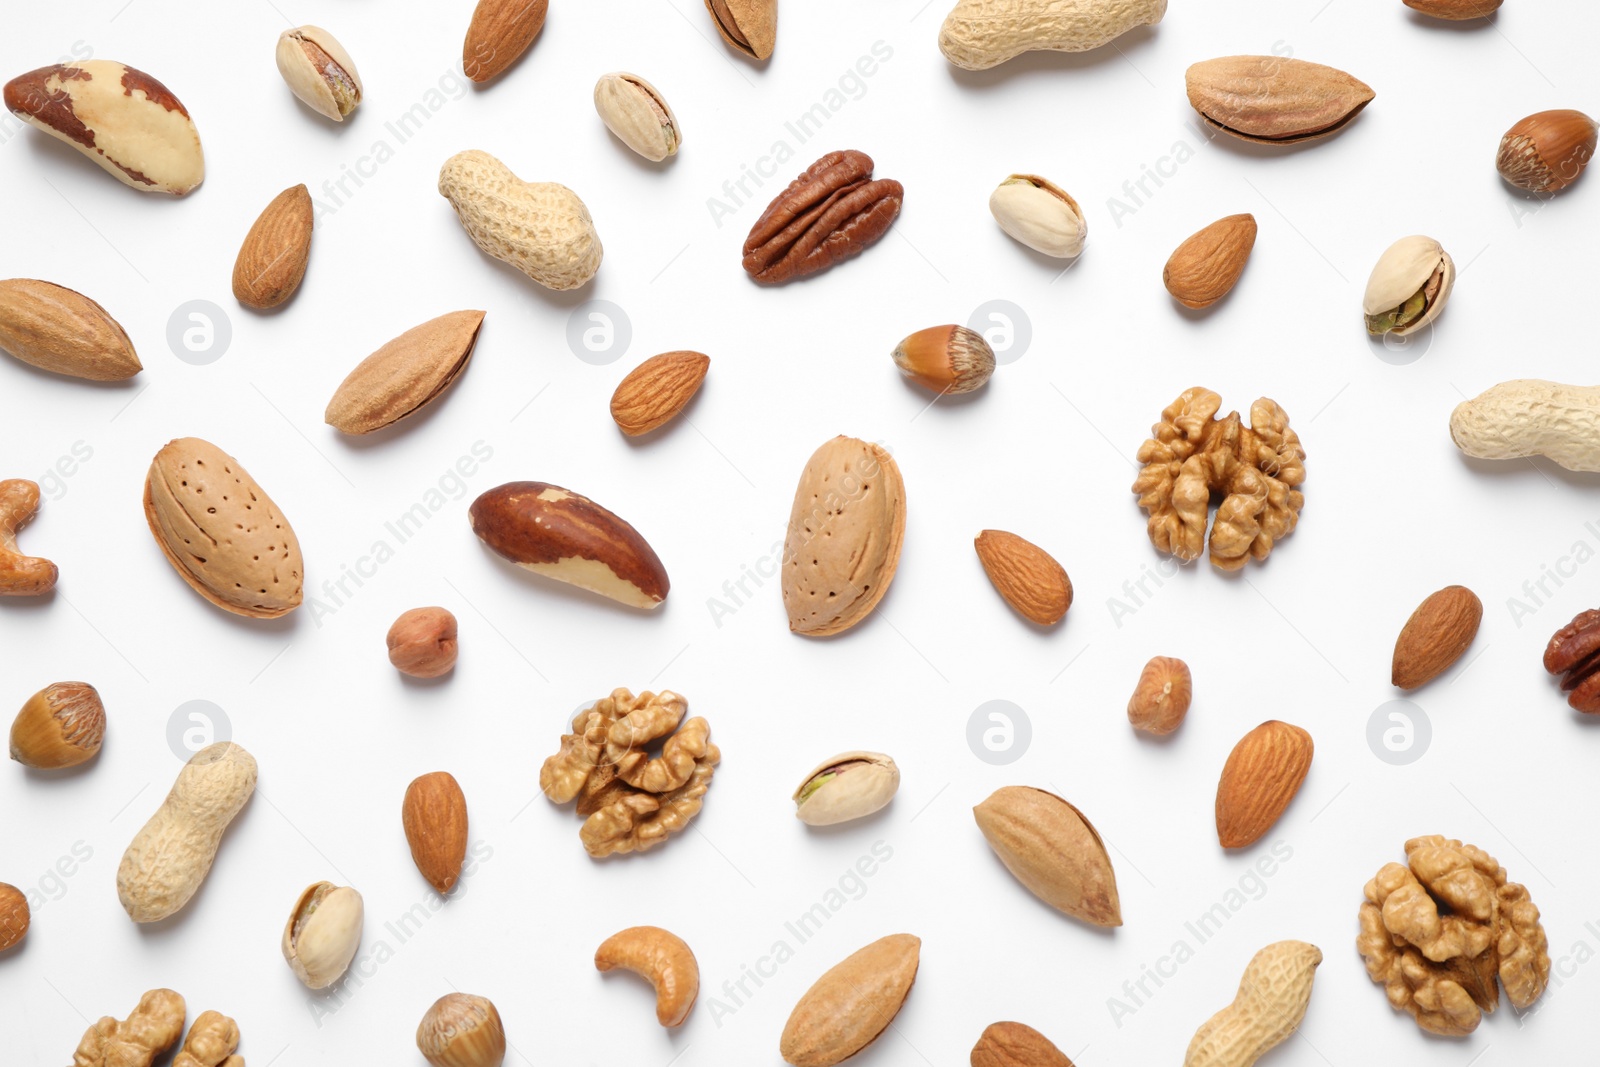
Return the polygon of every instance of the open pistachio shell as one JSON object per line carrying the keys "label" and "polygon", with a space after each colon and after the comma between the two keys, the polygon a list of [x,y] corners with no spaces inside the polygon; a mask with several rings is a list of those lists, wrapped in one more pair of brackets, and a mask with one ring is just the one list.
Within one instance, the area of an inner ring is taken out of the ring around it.
{"label": "open pistachio shell", "polygon": [[1363,301],[1363,309],[1368,332],[1377,335],[1390,333],[1403,337],[1428,325],[1441,313],[1450,295],[1455,276],[1453,260],[1437,241],[1429,237],[1416,235],[1403,238],[1389,247],[1380,258],[1369,279]]}
{"label": "open pistachio shell", "polygon": [[838,755],[820,764],[809,773],[794,793],[797,817],[809,825],[831,825],[864,817],[881,809],[889,803],[898,789],[900,773],[893,759],[881,753],[854,751]]}
{"label": "open pistachio shell", "polygon": [[285,927],[281,944],[283,955],[299,980],[311,989],[323,989],[342,977],[355,955],[361,939],[364,912],[362,896],[357,890],[323,881],[307,887],[298,900]]}

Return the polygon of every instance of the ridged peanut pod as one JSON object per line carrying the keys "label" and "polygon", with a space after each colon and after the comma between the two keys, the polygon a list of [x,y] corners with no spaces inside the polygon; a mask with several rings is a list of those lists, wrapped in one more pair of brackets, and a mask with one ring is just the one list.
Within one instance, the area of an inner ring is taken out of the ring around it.
{"label": "ridged peanut pod", "polygon": [[448,159],[440,171],[438,189],[449,200],[470,237],[483,252],[518,269],[539,284],[554,290],[572,290],[586,284],[599,269],[604,249],[587,208],[575,192],[560,183],[522,181],[505,164],[486,152],[470,149]]}
{"label": "ridged peanut pod", "polygon": [[1300,941],[1281,941],[1261,949],[1247,965],[1234,1001],[1201,1026],[1190,1043],[1183,1067],[1252,1067],[1264,1053],[1283,1042],[1298,1028],[1307,1010],[1315,972],[1323,957],[1319,947]]}
{"label": "ridged peanut pod", "polygon": [[1527,379],[1503,382],[1458,405],[1450,417],[1450,436],[1465,455],[1481,459],[1510,459],[1542,455],[1572,471],[1600,471],[1600,386],[1567,385],[1548,381]]}
{"label": "ridged peanut pod", "polygon": [[697,962],[689,947],[681,938],[659,927],[641,926],[626,929],[610,937],[595,951],[594,964],[599,971],[606,972],[619,968],[639,975],[650,981],[657,993],[657,1021],[664,1027],[678,1027],[688,1018],[699,991],[699,971]]}
{"label": "ridged peanut pod", "polygon": [[1164,17],[1168,0],[960,0],[944,21],[939,38],[940,49],[951,63],[968,70],[987,70],[1027,51],[1042,50],[1080,52],[1100,47],[1138,26],[1157,23]]}
{"label": "ridged peanut pod", "polygon": [[118,897],[132,920],[142,923],[162,920],[182,909],[198,889],[211,868],[224,831],[253,794],[257,778],[257,764],[243,747],[229,742],[219,742],[197,752],[182,769],[164,803],[139,832],[123,855],[117,874]]}

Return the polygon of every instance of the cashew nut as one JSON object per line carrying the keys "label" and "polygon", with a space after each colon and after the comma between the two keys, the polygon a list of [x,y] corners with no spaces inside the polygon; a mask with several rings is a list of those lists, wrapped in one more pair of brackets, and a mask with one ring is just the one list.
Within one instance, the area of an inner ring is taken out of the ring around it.
{"label": "cashew nut", "polygon": [[664,1027],[677,1027],[687,1019],[699,991],[699,972],[697,962],[688,945],[674,934],[652,925],[627,928],[607,939],[595,952],[595,966],[601,973],[620,968],[638,974],[651,982],[657,994],[657,1019]]}
{"label": "cashew nut", "polygon": [[47,593],[54,587],[58,578],[58,567],[47,559],[26,556],[19,551],[15,533],[32,518],[39,508],[40,490],[37,483],[23,479],[0,480],[0,596],[35,596]]}

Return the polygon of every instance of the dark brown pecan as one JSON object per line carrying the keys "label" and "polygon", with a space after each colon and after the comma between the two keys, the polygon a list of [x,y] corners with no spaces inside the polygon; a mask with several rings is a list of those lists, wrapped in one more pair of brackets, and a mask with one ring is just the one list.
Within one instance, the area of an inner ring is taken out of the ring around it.
{"label": "dark brown pecan", "polygon": [[1591,609],[1581,613],[1552,636],[1544,655],[1544,666],[1549,673],[1562,676],[1561,689],[1569,693],[1568,702],[1574,709],[1588,713],[1600,713],[1600,609]]}
{"label": "dark brown pecan", "polygon": [[774,199],[754,225],[744,245],[743,267],[758,283],[779,284],[826,269],[861,252],[884,235],[900,211],[904,190],[899,182],[886,179],[872,180],[873,160],[861,151],[848,150],[830,153],[813,164]]}

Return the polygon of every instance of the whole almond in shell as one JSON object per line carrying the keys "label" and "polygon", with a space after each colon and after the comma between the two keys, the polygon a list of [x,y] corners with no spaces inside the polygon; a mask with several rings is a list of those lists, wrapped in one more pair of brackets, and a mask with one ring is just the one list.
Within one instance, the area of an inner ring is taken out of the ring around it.
{"label": "whole almond in shell", "polygon": [[970,1067],[1073,1067],[1072,1061],[1053,1043],[1039,1031],[1022,1023],[1006,1021],[992,1024],[985,1029],[970,1054]]}
{"label": "whole almond in shell", "polygon": [[301,184],[285,190],[273,199],[251,227],[237,256],[232,277],[233,294],[242,305],[258,310],[268,310],[282,305],[291,298],[301,284],[308,264],[314,224],[313,205],[306,186]]}
{"label": "whole almond in shell", "polygon": [[878,445],[842,435],[822,445],[809,459],[797,487],[785,542],[781,588],[791,631],[809,636],[829,636],[843,632],[863,621],[883,598],[897,568],[904,535],[906,508],[905,491],[898,467],[888,452]]}
{"label": "whole almond in shell", "polygon": [[49,282],[30,279],[0,280],[0,349],[24,362],[47,371],[93,381],[115,381],[129,379],[143,368],[127,333],[98,303],[72,290]]}
{"label": "whole almond in shell", "polygon": [[1223,848],[1234,849],[1247,847],[1261,838],[1284,813],[1305,779],[1312,763],[1314,744],[1310,734],[1301,728],[1271,719],[1246,734],[1232,750],[1221,774],[1215,801],[1216,827]]}
{"label": "whole almond in shell", "polygon": [[485,492],[472,503],[468,516],[474,533],[489,547],[518,566],[555,580],[569,583],[631,606],[650,609],[659,606],[668,594],[670,583],[663,564],[648,543],[629,523],[589,498],[548,483],[527,481],[507,483]]}
{"label": "whole almond in shell", "polygon": [[1193,64],[1185,73],[1189,101],[1209,125],[1240,139],[1265,144],[1292,144],[1328,136],[1344,128],[1376,95],[1369,86],[1339,69],[1283,56],[1230,56]]}
{"label": "whole almond in shell", "polygon": [[909,934],[888,935],[862,948],[823,974],[797,1002],[780,1037],[780,1055],[794,1067],[832,1067],[867,1047],[886,1030],[903,1005],[914,982],[920,959],[920,938]]}
{"label": "whole almond in shell", "polygon": [[438,771],[420,776],[411,783],[405,794],[402,812],[403,828],[415,865],[426,880],[440,894],[448,893],[458,879],[468,844],[468,817],[466,801],[458,783],[449,772]]}
{"label": "whole almond in shell", "polygon": [[1012,533],[995,530],[983,530],[975,540],[976,552],[989,578],[1003,599],[1015,610],[1033,623],[1043,626],[1053,626],[1064,617],[1072,603],[1073,591],[1068,575],[1058,562],[1041,548]]}
{"label": "whole almond in shell", "polygon": [[1236,285],[1247,263],[1257,236],[1257,224],[1252,214],[1244,213],[1222,218],[1189,237],[1171,254],[1163,272],[1163,283],[1175,300],[1192,309],[1201,309],[1216,303]]}
{"label": "whole almond in shell", "polygon": [[1406,622],[1395,644],[1392,662],[1392,685],[1407,690],[1418,688],[1442,674],[1464,654],[1474,639],[1482,618],[1482,603],[1472,591],[1462,586],[1449,586],[1432,594],[1421,603]]}
{"label": "whole almond in shell", "polygon": [[465,370],[471,358],[485,313],[475,309],[445,314],[408,330],[366,358],[345,378],[326,407],[325,421],[340,431],[352,435],[371,433],[411,416],[440,398]]}
{"label": "whole almond in shell", "polygon": [[238,461],[208,441],[184,437],[170,442],[155,455],[145,482],[144,509],[149,528],[169,563],[196,592],[217,606],[238,615],[259,618],[278,618],[301,604],[304,565],[298,542],[287,518]]}
{"label": "whole almond in shell", "polygon": [[763,60],[769,58],[774,50],[778,11],[778,0],[704,0],[719,33],[727,43],[750,57]]}
{"label": "whole almond in shell", "polygon": [[703,383],[709,367],[709,356],[693,351],[674,351],[651,357],[630,372],[617,386],[610,403],[611,416],[623,432],[629,436],[639,436],[655,430],[673,419],[688,405]]}
{"label": "whole almond in shell", "polygon": [[542,29],[547,16],[548,0],[478,0],[463,45],[463,71],[475,84],[490,81],[508,69],[532,44]]}
{"label": "whole almond in shell", "polygon": [[1095,925],[1113,927],[1122,925],[1115,875],[1104,844],[1095,828],[1077,808],[1054,794],[1035,788],[1012,786],[1001,788],[973,809],[976,821],[986,840],[1008,870],[1034,895],[1061,912]]}

